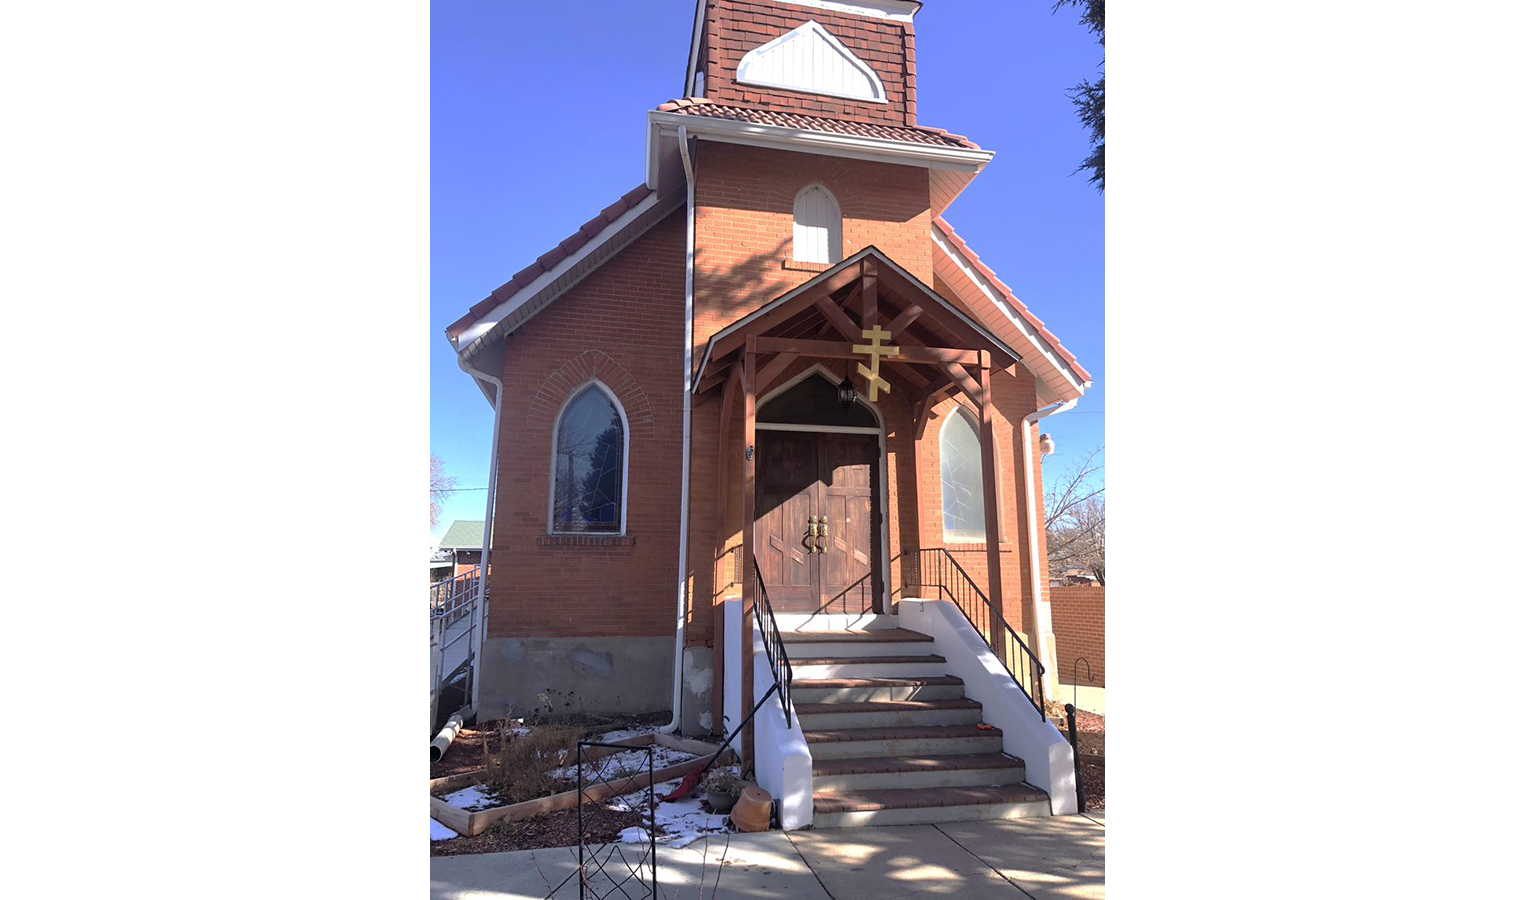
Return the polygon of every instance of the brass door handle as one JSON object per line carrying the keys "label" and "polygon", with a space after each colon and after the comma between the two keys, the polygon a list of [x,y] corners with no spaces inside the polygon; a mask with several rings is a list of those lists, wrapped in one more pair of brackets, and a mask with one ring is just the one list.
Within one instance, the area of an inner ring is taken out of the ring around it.
{"label": "brass door handle", "polygon": [[827,550],[825,539],[828,535],[827,516],[823,514],[820,518],[819,531],[819,535],[822,539],[819,546],[819,552],[825,554]]}

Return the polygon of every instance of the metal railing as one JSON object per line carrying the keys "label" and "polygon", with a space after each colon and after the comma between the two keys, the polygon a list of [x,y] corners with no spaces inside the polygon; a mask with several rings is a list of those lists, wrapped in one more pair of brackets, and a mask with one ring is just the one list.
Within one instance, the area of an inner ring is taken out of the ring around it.
{"label": "metal railing", "polygon": [[431,617],[445,619],[444,624],[451,624],[467,613],[478,586],[480,575],[479,566],[451,579],[446,579],[429,587],[429,605]]}
{"label": "metal railing", "polygon": [[771,605],[767,589],[755,557],[753,562],[757,593],[753,609],[758,628],[764,637],[766,654],[775,683],[773,687],[779,694],[781,706],[788,726],[793,728],[794,722],[791,700],[792,668]]}
{"label": "metal railing", "polygon": [[926,548],[913,552],[917,564],[908,568],[916,572],[919,585],[936,588],[959,609],[980,637],[989,645],[1031,703],[1040,713],[1042,721],[1046,721],[1044,682],[1045,667],[1024,641],[1003,617],[998,606],[988,599],[946,548]]}

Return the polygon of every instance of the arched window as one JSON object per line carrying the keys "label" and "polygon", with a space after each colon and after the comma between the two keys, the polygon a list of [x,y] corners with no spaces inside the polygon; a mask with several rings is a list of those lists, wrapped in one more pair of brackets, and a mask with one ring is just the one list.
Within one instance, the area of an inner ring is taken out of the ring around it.
{"label": "arched window", "polygon": [[557,421],[554,440],[551,483],[551,533],[623,533],[628,443],[627,423],[616,398],[600,383],[593,382],[580,389],[568,400]]}
{"label": "arched window", "polygon": [[819,184],[813,184],[803,189],[795,199],[794,210],[793,258],[798,261],[827,264],[842,261],[841,211],[837,201],[827,189]]}
{"label": "arched window", "polygon": [[944,539],[950,542],[984,542],[986,538],[981,448],[977,427],[971,420],[969,414],[957,408],[947,418],[940,431],[940,459]]}

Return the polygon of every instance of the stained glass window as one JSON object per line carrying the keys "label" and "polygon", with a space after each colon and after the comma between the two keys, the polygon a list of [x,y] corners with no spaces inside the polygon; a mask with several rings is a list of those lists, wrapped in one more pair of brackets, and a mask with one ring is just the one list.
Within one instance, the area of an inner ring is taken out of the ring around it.
{"label": "stained glass window", "polygon": [[957,410],[948,417],[940,431],[940,461],[945,541],[955,542],[982,542],[986,540],[983,486],[981,466],[981,448],[976,427],[965,414]]}
{"label": "stained glass window", "polygon": [[557,425],[552,477],[554,488],[551,532],[619,533],[621,529],[625,446],[623,419],[607,394],[595,385],[590,385],[577,394],[567,405]]}

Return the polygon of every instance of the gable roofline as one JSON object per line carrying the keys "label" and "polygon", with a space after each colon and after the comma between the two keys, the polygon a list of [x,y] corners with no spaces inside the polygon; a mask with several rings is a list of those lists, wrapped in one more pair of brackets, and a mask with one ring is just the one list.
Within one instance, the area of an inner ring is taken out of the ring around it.
{"label": "gable roofline", "polygon": [[[1093,385],[1093,377],[1064,345],[1044,324],[977,255],[942,216],[934,216],[931,232],[936,251],[934,274],[962,295],[964,284],[954,284],[955,280],[969,281],[979,295],[989,301],[1025,338],[1027,355],[1035,361],[1029,368],[1066,396],[1081,396]],[[944,277],[952,271],[958,278]]]}
{"label": "gable roofline", "polygon": [[461,358],[470,357],[538,313],[592,271],[675,210],[684,201],[681,191],[675,189],[664,196],[643,184],[637,186],[486,297],[446,329],[447,337]]}
{"label": "gable roofline", "polygon": [[978,321],[967,311],[956,306],[871,244],[798,286],[782,294],[745,316],[713,334],[707,343],[692,381],[692,392],[697,393],[717,343],[748,326],[804,293],[817,287],[837,273],[869,257],[877,260],[921,291],[947,311],[1009,353],[1013,364],[1023,361],[1010,343],[997,335],[994,331]]}

